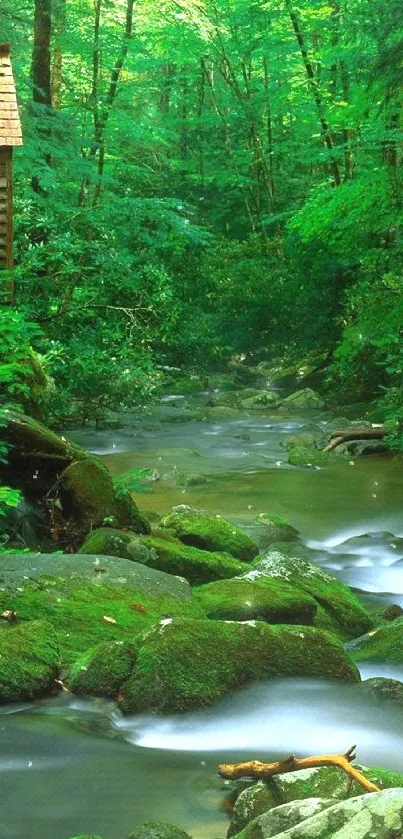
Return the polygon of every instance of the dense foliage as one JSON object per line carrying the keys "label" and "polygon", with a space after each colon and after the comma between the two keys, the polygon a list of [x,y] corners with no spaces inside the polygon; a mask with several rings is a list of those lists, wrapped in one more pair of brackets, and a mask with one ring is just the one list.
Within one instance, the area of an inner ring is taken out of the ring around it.
{"label": "dense foliage", "polygon": [[10,0],[3,0],[0,15],[2,39],[11,42],[26,145],[15,156],[17,313],[2,307],[0,361],[7,400],[24,402],[34,357],[48,378],[47,398],[53,412],[68,416],[79,401],[82,420],[106,406],[130,405],[151,395],[167,366],[206,369],[218,366],[235,353],[297,356],[313,348],[334,352],[332,387],[383,399],[385,417],[403,422],[402,395],[402,111],[403,12],[400,0],[259,0],[124,0],[37,0],[17,8]]}

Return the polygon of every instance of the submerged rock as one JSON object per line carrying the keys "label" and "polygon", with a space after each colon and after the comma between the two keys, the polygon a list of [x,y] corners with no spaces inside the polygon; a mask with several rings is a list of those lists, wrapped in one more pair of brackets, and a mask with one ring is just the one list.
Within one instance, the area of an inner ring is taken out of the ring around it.
{"label": "submerged rock", "polygon": [[358,672],[338,641],[329,634],[308,626],[272,626],[254,621],[242,623],[221,621],[168,619],[157,624],[142,636],[135,666],[129,681],[122,687],[122,709],[127,713],[143,712],[176,713],[211,705],[227,693],[255,680],[291,676],[311,676],[356,682],[360,680]]}
{"label": "submerged rock", "polygon": [[263,583],[274,579],[281,580],[307,593],[314,598],[318,606],[314,622],[315,626],[329,630],[344,639],[356,638],[373,627],[373,621],[369,614],[352,593],[349,588],[339,581],[326,571],[300,556],[294,548],[290,545],[290,553],[271,548],[253,564],[252,568],[242,575],[242,579],[253,581],[257,580]]}
{"label": "submerged rock", "polygon": [[269,585],[267,582],[251,581],[237,578],[208,584],[195,589],[194,594],[209,619],[242,621],[254,619],[261,620],[271,623],[296,624],[312,625],[317,609],[317,602],[302,590],[297,590],[291,585],[278,580],[271,580]]}
{"label": "submerged rock", "polygon": [[192,839],[189,835],[180,829],[170,824],[150,822],[140,826],[131,833],[128,839]]}
{"label": "submerged rock", "polygon": [[120,556],[138,562],[146,564],[150,567],[170,574],[182,576],[193,585],[197,585],[219,579],[233,577],[242,572],[244,566],[241,562],[228,554],[201,550],[184,544],[173,538],[169,539],[156,536],[138,537],[128,531],[120,531],[107,528],[102,528],[93,532],[85,541],[80,549],[82,553],[94,554],[99,553]]}
{"label": "submerged rock", "polygon": [[[280,832],[273,833],[273,821],[276,817],[276,808],[252,821],[242,832],[237,834],[236,839],[398,839],[403,827],[403,788],[398,788],[362,795],[327,806],[328,802],[324,802],[324,808],[319,812],[308,814],[301,808],[302,820],[289,826],[284,829],[280,826]],[[303,801],[297,806],[288,805],[290,814],[293,810],[297,812]]]}
{"label": "submerged rock", "polygon": [[208,551],[226,552],[241,560],[249,561],[256,557],[259,551],[257,544],[246,534],[233,524],[219,516],[185,505],[181,505],[174,508],[161,519],[161,526],[166,528],[186,544]]}
{"label": "submerged rock", "polygon": [[334,452],[328,452],[312,447],[301,446],[295,445],[288,449],[288,464],[296,466],[318,467],[320,468],[345,461],[345,454]]}
{"label": "submerged rock", "polygon": [[33,699],[46,695],[54,688],[54,684],[59,672],[59,652],[56,634],[51,624],[43,620],[33,620],[19,626],[5,626],[0,631],[0,703],[7,703]]}

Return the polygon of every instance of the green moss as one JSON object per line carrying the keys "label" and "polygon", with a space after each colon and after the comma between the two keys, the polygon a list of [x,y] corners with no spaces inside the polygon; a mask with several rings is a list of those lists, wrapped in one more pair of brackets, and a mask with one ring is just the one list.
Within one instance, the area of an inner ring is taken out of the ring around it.
{"label": "green moss", "polygon": [[129,678],[135,660],[136,652],[134,643],[113,640],[100,644],[81,655],[73,666],[70,677],[69,686],[73,693],[104,697],[115,698],[122,684]]}
{"label": "green moss", "polygon": [[282,401],[282,406],[295,409],[305,408],[322,409],[325,404],[321,396],[315,391],[310,388],[303,388],[291,394]]}
{"label": "green moss", "polygon": [[45,621],[32,621],[22,626],[6,626],[0,630],[0,702],[4,703],[32,699],[45,694],[52,688],[54,681],[58,677],[59,663],[59,653],[56,635],[51,625]]}
{"label": "green moss", "polygon": [[288,463],[295,466],[324,467],[345,461],[344,455],[341,455],[334,452],[326,452],[312,447],[294,446],[288,450]]}
{"label": "green moss", "polygon": [[308,627],[272,626],[258,622],[241,623],[218,621],[186,620],[159,623],[143,636],[132,676],[122,689],[123,698],[122,709],[128,713],[146,711],[175,713],[212,704],[225,694],[255,680],[291,676],[311,676],[359,681],[359,674],[338,641],[327,633]]}
{"label": "green moss", "polygon": [[96,555],[117,556],[129,559],[153,567],[153,559],[154,555],[152,551],[140,541],[139,537],[135,535],[130,531],[119,530],[114,528],[106,527],[93,530],[86,538],[79,550],[81,554]]}
{"label": "green moss", "polygon": [[282,546],[281,552],[273,544],[264,556],[260,557],[253,565],[249,571],[242,575],[242,579],[258,580],[269,584],[273,579],[282,580],[291,584],[294,588],[305,592],[316,600],[318,607],[313,625],[328,630],[344,640],[358,637],[373,627],[373,621],[369,614],[352,593],[349,588],[339,581],[326,571],[303,558],[292,545],[287,553],[287,546]]}
{"label": "green moss", "polygon": [[249,561],[258,555],[258,547],[254,541],[241,530],[231,523],[220,517],[185,505],[181,505],[172,509],[171,513],[164,516],[161,521],[161,526],[166,527],[178,537],[183,543],[206,550],[226,552],[241,560]]}
{"label": "green moss", "polygon": [[81,553],[93,555],[97,554],[123,557],[146,565],[152,568],[171,574],[186,578],[192,585],[196,585],[218,579],[232,577],[241,572],[244,566],[241,562],[227,554],[204,551],[190,546],[186,546],[173,537],[169,532],[159,529],[155,535],[143,537],[136,536],[129,531],[122,531],[110,528],[101,528],[92,532],[86,539],[80,549]]}
{"label": "green moss", "polygon": [[154,536],[142,537],[142,543],[148,547],[154,554],[153,558],[149,565],[159,570],[184,577],[193,585],[198,585],[202,583],[235,576],[243,571],[244,564],[228,554],[208,551],[185,545],[180,542],[168,540]]}
{"label": "green moss", "polygon": [[[356,782],[349,783],[344,772],[338,768],[328,767],[320,767],[312,769],[278,775],[264,781],[259,781],[240,793],[235,805],[228,834],[230,838],[243,829],[254,819],[275,807],[294,801],[311,798],[332,799],[336,802],[365,794],[365,790]],[[381,789],[394,788],[399,788],[403,786],[403,775],[382,769],[363,767],[359,767],[365,776]]]}
{"label": "green moss", "polygon": [[[51,577],[42,577],[28,583],[21,591],[9,592],[0,591],[0,610],[9,609],[15,611],[21,620],[45,619],[53,625],[58,640],[63,667],[67,668],[77,659],[78,655],[104,641],[117,640],[132,641],[134,637],[166,615],[199,617],[203,614],[201,608],[192,602],[179,600],[175,597],[149,597],[129,589],[108,587],[99,582],[88,582],[78,578],[58,579]],[[116,623],[106,621],[105,618],[112,618]]]}
{"label": "green moss", "polygon": [[355,661],[379,661],[399,664],[403,662],[403,618],[399,618],[389,623],[386,623],[380,627],[372,631],[367,635],[351,645],[351,654]]}
{"label": "green moss", "polygon": [[194,591],[195,597],[204,609],[207,616],[212,619],[244,621],[242,620],[259,619],[272,623],[297,624],[312,624],[317,610],[317,604],[315,600],[304,592],[295,588],[289,584],[273,579],[269,583],[239,579],[215,582],[200,587]]}

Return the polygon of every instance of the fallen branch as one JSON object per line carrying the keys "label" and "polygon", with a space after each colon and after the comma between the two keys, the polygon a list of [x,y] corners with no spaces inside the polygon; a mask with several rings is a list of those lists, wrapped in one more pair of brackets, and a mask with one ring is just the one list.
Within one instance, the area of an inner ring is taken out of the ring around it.
{"label": "fallen branch", "polygon": [[387,432],[383,426],[367,427],[360,427],[354,426],[343,429],[335,430],[330,436],[329,441],[324,450],[325,452],[329,452],[333,450],[338,446],[343,443],[355,440],[368,440],[381,439],[386,436]]}
{"label": "fallen branch", "polygon": [[352,761],[356,759],[355,744],[344,754],[325,755],[299,759],[292,755],[285,759],[271,763],[263,763],[257,760],[232,764],[222,764],[218,766],[218,772],[222,778],[234,780],[247,776],[256,779],[264,779],[277,775],[305,769],[327,766],[335,766],[343,770],[351,779],[356,781],[368,792],[380,792],[379,788],[366,778],[358,769],[351,765]]}

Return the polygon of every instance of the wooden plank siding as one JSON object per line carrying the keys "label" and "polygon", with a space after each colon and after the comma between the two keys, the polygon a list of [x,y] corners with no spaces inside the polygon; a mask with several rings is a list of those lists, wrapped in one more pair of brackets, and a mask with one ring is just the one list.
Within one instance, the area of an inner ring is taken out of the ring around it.
{"label": "wooden plank siding", "polygon": [[1,274],[2,269],[12,270],[13,266],[13,207],[12,184],[12,166],[13,148],[22,144],[22,135],[10,56],[10,48],[8,44],[0,44],[0,303],[14,303],[14,283],[12,279],[2,279]]}

